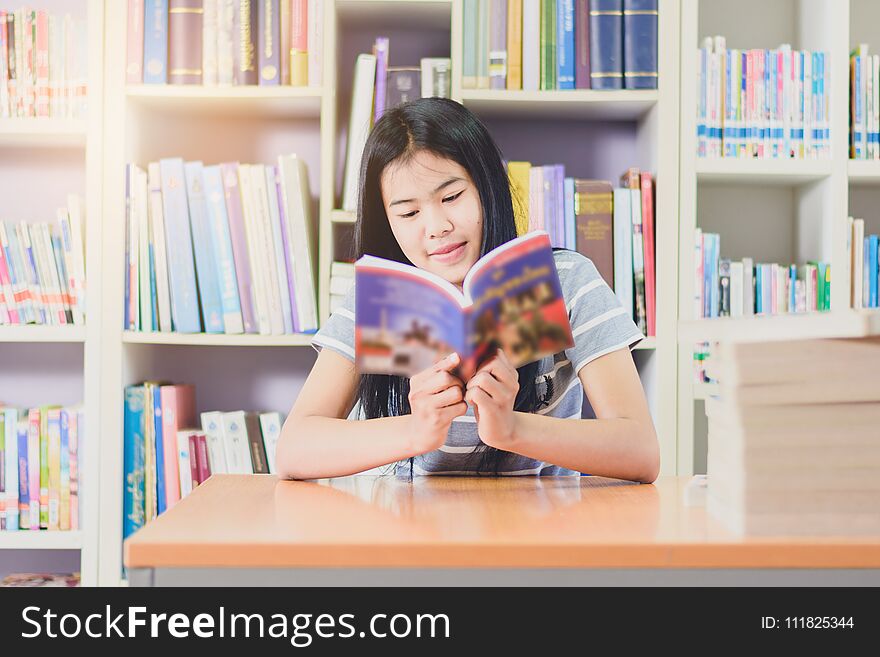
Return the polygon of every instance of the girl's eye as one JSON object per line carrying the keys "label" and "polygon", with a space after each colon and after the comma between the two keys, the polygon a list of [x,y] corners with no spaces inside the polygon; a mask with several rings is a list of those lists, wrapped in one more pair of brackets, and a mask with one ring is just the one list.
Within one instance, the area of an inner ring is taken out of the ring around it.
{"label": "girl's eye", "polygon": [[462,194],[464,190],[462,190],[462,191],[456,194],[447,197],[442,200],[445,202],[450,202],[456,200]]}
{"label": "girl's eye", "polygon": [[411,218],[415,216],[417,212],[418,211],[413,211],[405,214],[399,215],[402,218]]}

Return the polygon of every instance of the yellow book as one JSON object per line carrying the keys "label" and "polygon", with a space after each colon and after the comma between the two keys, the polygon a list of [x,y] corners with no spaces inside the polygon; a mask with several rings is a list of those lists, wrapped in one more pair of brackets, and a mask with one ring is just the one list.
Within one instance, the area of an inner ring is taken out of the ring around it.
{"label": "yellow book", "polygon": [[49,513],[49,470],[48,425],[47,418],[49,407],[45,405],[39,409],[39,487],[39,529],[48,529]]}
{"label": "yellow book", "polygon": [[506,89],[511,90],[522,90],[522,63],[523,47],[522,42],[523,22],[523,0],[508,0],[507,31],[507,82]]}
{"label": "yellow book", "polygon": [[295,49],[292,49],[290,54],[291,60],[290,66],[291,78],[291,86],[308,86],[308,52]]}
{"label": "yellow book", "polygon": [[48,442],[48,530],[60,530],[60,524],[61,468],[61,409],[56,407],[47,409],[46,426]]}
{"label": "yellow book", "polygon": [[531,163],[524,161],[509,161],[508,166],[508,171],[510,182],[517,233],[518,237],[528,232],[529,222],[529,196]]}

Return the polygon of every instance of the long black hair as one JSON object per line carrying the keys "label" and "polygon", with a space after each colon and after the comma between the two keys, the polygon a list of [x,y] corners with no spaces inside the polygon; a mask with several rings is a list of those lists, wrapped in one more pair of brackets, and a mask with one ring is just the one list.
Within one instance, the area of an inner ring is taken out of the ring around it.
{"label": "long black hair", "polygon": [[[393,235],[382,198],[380,181],[383,172],[390,163],[405,163],[422,150],[456,162],[467,171],[477,190],[482,208],[482,233],[481,256],[516,237],[512,195],[501,152],[484,125],[469,110],[453,100],[434,97],[408,102],[385,112],[369,134],[361,161],[357,218],[355,229],[355,257],[367,254],[411,265]],[[401,376],[366,374],[360,377],[357,396],[366,419],[409,414],[409,379]],[[514,405],[515,411],[534,412],[542,402],[538,400],[535,381],[539,367],[536,362],[518,368],[519,389]],[[502,451],[484,446],[479,452],[481,459],[476,471],[498,473]]]}

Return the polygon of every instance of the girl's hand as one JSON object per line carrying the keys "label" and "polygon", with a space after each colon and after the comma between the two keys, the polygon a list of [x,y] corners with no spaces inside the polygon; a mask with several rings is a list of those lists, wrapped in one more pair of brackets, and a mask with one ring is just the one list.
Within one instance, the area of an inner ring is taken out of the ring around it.
{"label": "girl's hand", "polygon": [[506,450],[514,438],[515,418],[513,407],[519,388],[517,369],[513,367],[503,351],[499,349],[496,356],[482,366],[468,383],[464,400],[473,404],[477,421],[479,438],[488,446]]}
{"label": "girl's hand", "polygon": [[420,454],[435,450],[444,444],[453,419],[467,413],[467,405],[463,400],[464,391],[462,382],[450,372],[461,363],[458,354],[453,353],[427,369],[413,376],[410,380],[409,400],[411,411],[410,419],[411,423],[410,438],[413,450]]}

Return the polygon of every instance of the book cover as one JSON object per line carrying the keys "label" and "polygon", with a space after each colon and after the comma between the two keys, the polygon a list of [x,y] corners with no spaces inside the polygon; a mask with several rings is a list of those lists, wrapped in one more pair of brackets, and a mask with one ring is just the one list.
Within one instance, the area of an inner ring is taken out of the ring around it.
{"label": "book cover", "polygon": [[642,214],[641,191],[637,188],[629,190],[632,196],[631,204],[631,210],[633,226],[633,269],[636,309],[636,323],[643,334],[647,333],[646,305],[645,294],[644,243],[642,229]]}
{"label": "book cover", "polygon": [[557,36],[556,40],[557,54],[557,89],[575,89],[575,0],[557,0]]}
{"label": "book cover", "polygon": [[507,164],[517,232],[518,237],[528,232],[529,226],[529,199],[531,163],[526,161],[509,161]]}
{"label": "book cover", "polygon": [[218,412],[203,412],[201,415],[201,426],[202,430],[205,434],[207,442],[207,450],[211,472],[215,474],[225,474],[229,472],[226,462],[224,443],[222,419],[222,413]]}
{"label": "book cover", "polygon": [[237,85],[254,85],[258,83],[257,38],[258,23],[257,8],[257,0],[238,0],[233,17],[233,61],[234,71],[233,82]]}
{"label": "book cover", "polygon": [[259,84],[266,86],[276,86],[280,84],[280,29],[279,25],[280,17],[280,0],[258,0],[258,24],[259,28],[258,47]]}
{"label": "book cover", "polygon": [[623,0],[590,0],[590,62],[591,66],[590,77],[592,89],[623,89]]}
{"label": "book cover", "polygon": [[631,206],[632,197],[628,189],[616,188],[613,191],[613,259],[614,267],[613,288],[617,297],[630,316],[634,316],[634,298],[633,257]]}
{"label": "book cover", "polygon": [[291,86],[308,86],[308,0],[291,0],[291,49],[289,55],[290,61]]}
{"label": "book cover", "polygon": [[196,425],[195,387],[190,384],[179,384],[175,385],[163,385],[158,389],[161,401],[162,437],[164,474],[167,505],[169,509],[181,499],[181,482],[177,467],[178,461],[175,441],[179,431],[184,428]]}
{"label": "book cover", "polygon": [[350,212],[356,211],[359,168],[365,144],[371,125],[374,85],[376,69],[376,57],[371,54],[359,54],[356,62],[348,132],[342,209]]}
{"label": "book cover", "polygon": [[[239,8],[237,0],[218,0],[217,15],[217,38],[216,47],[217,83],[221,86],[229,86],[233,84],[235,77],[235,48],[238,43],[235,28],[235,18],[238,14]],[[284,79],[289,79],[289,75]]]}
{"label": "book cover", "polygon": [[190,223],[186,189],[186,183],[183,160],[178,158],[160,160],[160,168],[165,226],[173,330],[183,333],[201,333],[202,326],[199,314],[199,307]]}
{"label": "book cover", "polygon": [[[624,89],[657,89],[658,23],[658,0],[623,0],[623,35]],[[776,86],[774,78],[773,89]]]}
{"label": "book cover", "polygon": [[574,179],[570,177],[565,177],[564,182],[565,241],[565,248],[575,251],[577,250],[577,236],[576,215],[574,210],[575,190],[575,186]]}
{"label": "book cover", "polygon": [[508,61],[507,43],[508,23],[508,5],[507,0],[489,0],[489,44],[488,63],[489,85],[490,89],[507,89]]}
{"label": "book cover", "polygon": [[198,442],[198,431],[190,431],[187,438],[188,444],[190,472],[189,474],[192,488],[194,489],[201,483],[200,478],[200,472]]}
{"label": "book cover", "polygon": [[123,452],[124,477],[123,498],[123,538],[127,538],[145,524],[146,519],[145,496],[145,439],[144,434],[145,390],[143,386],[130,386],[125,389]]}
{"label": "book cover", "polygon": [[227,217],[229,222],[229,230],[236,280],[238,288],[238,298],[240,302],[243,327],[245,333],[258,333],[258,328],[255,315],[250,262],[244,222],[244,218],[237,163],[224,163],[220,166]]}
{"label": "book cover", "polygon": [[276,453],[277,444],[283,423],[283,418],[281,414],[277,412],[264,412],[259,415],[260,423],[260,427],[266,458],[268,470],[269,474],[277,474]]}
{"label": "book cover", "polygon": [[158,512],[157,489],[157,457],[154,427],[153,404],[153,390],[150,385],[144,384],[144,434],[145,447],[144,451],[145,509],[145,522],[149,522],[155,518]]}
{"label": "book cover", "polygon": [[269,474],[264,445],[260,428],[260,421],[259,414],[251,412],[245,413],[245,428],[249,445],[253,470],[253,474]]}
{"label": "book cover", "polygon": [[220,298],[220,290],[214,258],[214,247],[202,173],[203,166],[200,161],[185,163],[185,175],[190,224],[192,233],[192,245],[195,256],[195,266],[197,277],[199,302],[201,307],[205,333],[224,333],[223,309]]}
{"label": "book cover", "polygon": [[141,84],[143,80],[144,27],[144,0],[128,0],[127,27],[127,48],[126,71],[126,83],[131,84]]}
{"label": "book cover", "polygon": [[466,380],[501,347],[514,365],[518,366],[559,351],[574,344],[548,235],[544,232],[536,232],[514,239],[479,259],[465,278],[462,292],[445,280],[417,268],[369,256],[363,257],[356,262],[356,360],[358,371],[411,376],[454,351],[462,357],[459,375]]}
{"label": "book cover", "polygon": [[582,180],[576,179],[574,183],[574,209],[576,229],[576,250],[590,259],[610,288],[615,289],[615,281],[613,239],[613,221],[612,217],[614,208],[612,186],[609,181]]}
{"label": "book cover", "polygon": [[151,442],[155,455],[152,461],[155,465],[156,473],[155,482],[156,514],[161,515],[168,507],[167,472],[170,466],[166,465],[167,456],[163,436],[162,402],[159,384],[155,382],[148,382],[144,384],[147,391],[147,401],[150,407],[144,411],[150,413],[149,428],[152,434]]}
{"label": "book cover", "polygon": [[589,34],[590,16],[590,0],[575,0],[575,89],[591,89],[590,76],[590,38]]}
{"label": "book cover", "polygon": [[216,165],[203,168],[203,177],[213,253],[213,260],[216,270],[223,316],[224,331],[228,334],[240,334],[244,332],[238,282],[236,272],[230,226],[227,214],[226,203],[221,167]]}
{"label": "book cover", "polygon": [[84,319],[86,311],[86,300],[87,296],[86,283],[85,253],[84,240],[84,201],[78,194],[68,194],[67,199],[68,216],[70,221],[70,247],[72,254],[72,270],[75,281],[77,306],[76,310]]}
{"label": "book cover", "polygon": [[376,75],[374,99],[374,123],[379,120],[385,111],[387,100],[387,76],[389,61],[389,47],[390,45],[388,37],[377,37],[373,47],[373,53],[376,58]]}
{"label": "book cover", "polygon": [[421,67],[388,67],[387,73],[386,108],[393,108],[404,103],[420,98],[421,90]]}
{"label": "book cover", "polygon": [[508,0],[507,5],[507,66],[506,89],[511,90],[519,90],[523,88],[522,80],[523,76],[523,0]]}
{"label": "book cover", "polygon": [[134,167],[134,192],[132,200],[137,237],[138,269],[137,273],[140,326],[141,331],[153,331],[153,313],[150,271],[151,271],[150,244],[151,236],[148,207],[148,178],[146,172],[139,167]]}
{"label": "book cover", "polygon": [[144,0],[145,6],[143,58],[143,83],[148,84],[166,84],[168,80],[167,72],[168,68],[168,17],[169,0]]}
{"label": "book cover", "polygon": [[227,469],[229,474],[253,474],[254,470],[252,464],[246,426],[246,413],[242,411],[235,411],[231,412],[224,412],[222,416],[223,432]]}

